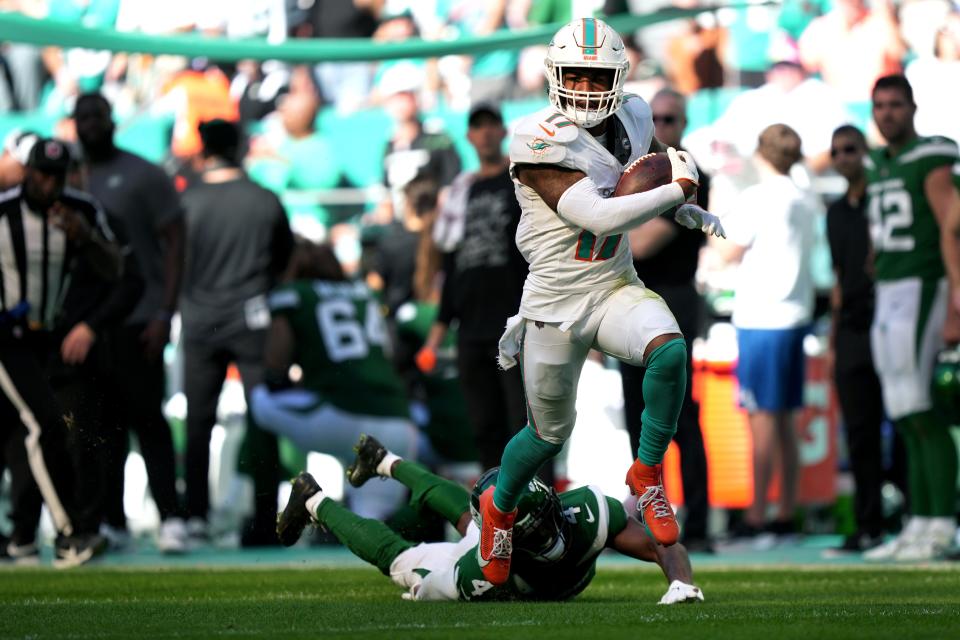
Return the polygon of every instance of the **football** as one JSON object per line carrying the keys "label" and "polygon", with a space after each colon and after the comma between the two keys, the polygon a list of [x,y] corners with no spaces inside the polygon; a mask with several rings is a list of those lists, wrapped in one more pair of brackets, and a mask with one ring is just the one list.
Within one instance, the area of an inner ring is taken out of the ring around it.
{"label": "football", "polygon": [[671,163],[666,153],[652,153],[640,157],[627,167],[626,167],[618,181],[613,196],[621,196],[644,192],[672,182],[672,172]]}

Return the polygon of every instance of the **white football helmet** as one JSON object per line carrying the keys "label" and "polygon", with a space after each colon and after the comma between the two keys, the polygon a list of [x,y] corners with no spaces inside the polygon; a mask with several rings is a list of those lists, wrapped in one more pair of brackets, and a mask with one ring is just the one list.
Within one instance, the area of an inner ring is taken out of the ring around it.
{"label": "white football helmet", "polygon": [[[549,86],[549,99],[556,109],[581,126],[591,128],[610,116],[621,106],[623,99],[623,87],[629,67],[624,45],[620,35],[602,20],[591,18],[575,19],[560,29],[550,42],[545,60],[545,71]],[[591,92],[566,89],[563,84],[564,70],[571,68],[597,68],[613,70],[613,82],[609,91]]]}

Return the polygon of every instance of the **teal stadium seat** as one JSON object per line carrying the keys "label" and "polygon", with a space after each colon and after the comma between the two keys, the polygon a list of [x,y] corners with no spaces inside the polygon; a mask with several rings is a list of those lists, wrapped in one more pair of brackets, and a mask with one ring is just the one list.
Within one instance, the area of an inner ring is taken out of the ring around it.
{"label": "teal stadium seat", "polygon": [[142,156],[154,163],[162,163],[169,155],[174,119],[172,115],[161,115],[137,114],[117,125],[115,141],[118,147],[128,151]]}
{"label": "teal stadium seat", "polygon": [[26,130],[33,131],[43,136],[48,136],[53,133],[54,127],[59,118],[39,111],[33,112],[20,112],[0,114],[0,142],[6,139],[7,135],[14,130]]}
{"label": "teal stadium seat", "polygon": [[[168,156],[174,118],[166,116],[138,115],[118,125],[116,137],[117,146],[143,156],[154,162],[160,163]],[[19,112],[0,115],[0,142],[12,131],[17,129],[34,131],[43,136],[49,136],[53,134],[55,126],[60,117],[39,110],[32,112]]]}
{"label": "teal stadium seat", "polygon": [[329,142],[338,155],[339,164],[350,183],[359,187],[363,187],[381,183],[383,178],[383,155],[391,130],[392,122],[389,116],[381,109],[364,110],[345,116],[338,115],[333,108],[324,108],[318,116],[317,128]]}
{"label": "teal stadium seat", "polygon": [[[339,116],[333,108],[328,107],[322,110],[317,119],[317,128],[329,141],[338,154],[341,167],[349,182],[356,186],[363,187],[381,183],[383,179],[383,156],[393,125],[389,116],[381,109],[368,109],[345,116]],[[467,138],[467,112],[439,109],[423,115],[426,123],[439,120],[442,130],[452,138],[466,170],[475,170],[478,166],[478,160]],[[503,115],[507,123],[542,108],[548,104],[545,99],[521,100],[502,104]]]}

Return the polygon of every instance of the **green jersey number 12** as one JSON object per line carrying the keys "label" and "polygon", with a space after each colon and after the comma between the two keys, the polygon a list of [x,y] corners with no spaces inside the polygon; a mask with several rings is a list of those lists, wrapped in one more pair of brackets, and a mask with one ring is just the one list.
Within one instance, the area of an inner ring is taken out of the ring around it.
{"label": "green jersey number 12", "polygon": [[904,189],[893,189],[884,191],[870,199],[870,206],[869,215],[873,240],[875,249],[879,251],[898,252],[905,252],[915,250],[915,240],[912,235],[907,235],[897,232],[910,228],[913,223],[913,210],[910,195]]}

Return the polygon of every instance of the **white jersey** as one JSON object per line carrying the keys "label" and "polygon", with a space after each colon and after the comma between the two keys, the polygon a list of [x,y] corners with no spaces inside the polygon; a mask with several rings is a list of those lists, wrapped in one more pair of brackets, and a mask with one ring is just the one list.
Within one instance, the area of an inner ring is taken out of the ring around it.
{"label": "white jersey", "polygon": [[622,106],[611,118],[618,118],[629,138],[630,154],[626,164],[621,164],[593,135],[550,107],[524,118],[518,123],[510,146],[511,174],[522,213],[516,236],[517,246],[529,264],[529,274],[525,283],[520,312],[523,318],[547,322],[559,322],[563,330],[584,316],[612,292],[624,285],[639,282],[633,263],[628,241],[620,234],[597,238],[591,233],[564,220],[548,207],[537,193],[517,180],[515,170],[516,164],[549,164],[582,171],[593,180],[604,198],[612,194],[624,167],[648,151],[653,138],[653,125],[649,105],[638,96],[627,95]]}

